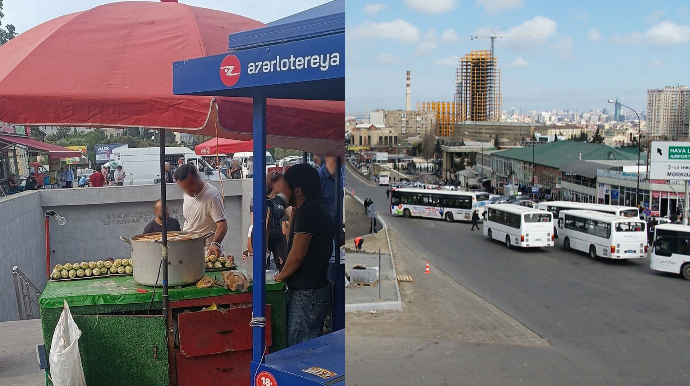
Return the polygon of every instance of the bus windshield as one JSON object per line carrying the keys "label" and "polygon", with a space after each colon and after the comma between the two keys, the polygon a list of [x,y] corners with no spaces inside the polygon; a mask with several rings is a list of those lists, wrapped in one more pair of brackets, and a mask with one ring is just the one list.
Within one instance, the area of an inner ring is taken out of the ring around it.
{"label": "bus windshield", "polygon": [[528,214],[524,214],[524,221],[527,223],[550,222],[552,221],[552,219],[551,214],[545,213],[532,213]]}
{"label": "bus windshield", "polygon": [[620,212],[620,216],[625,217],[637,217],[638,215],[638,210],[636,209],[629,209],[627,210],[621,210]]}

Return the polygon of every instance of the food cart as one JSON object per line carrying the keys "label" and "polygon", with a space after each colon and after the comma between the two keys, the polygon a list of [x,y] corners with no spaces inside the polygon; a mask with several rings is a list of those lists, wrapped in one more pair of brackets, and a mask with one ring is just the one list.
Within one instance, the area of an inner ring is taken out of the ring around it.
{"label": "food cart", "polygon": [[[267,98],[329,100],[344,101],[345,59],[344,31],[345,27],[344,1],[337,0],[270,24],[262,29],[230,34],[229,53],[174,63],[173,78],[173,91],[179,95],[213,95],[253,98],[254,170],[265,170]],[[334,333],[276,352],[265,355],[266,330],[265,317],[266,295],[262,275],[254,275],[253,308],[253,331],[252,385],[267,386],[290,385],[327,385],[345,383],[344,299],[344,266],[339,263],[339,254],[335,253],[339,269],[334,289],[333,320]],[[266,202],[263,194],[264,178],[255,178],[253,186],[254,224],[262,224],[258,229],[265,229]],[[257,232],[254,238],[254,272],[264,272],[266,234]],[[342,201],[336,200],[336,216],[340,221],[335,224],[335,236],[339,238],[342,220]],[[344,138],[339,147],[322,150],[327,155],[342,155],[344,148]],[[343,189],[339,175],[341,168],[339,163],[335,179],[337,193]]]}

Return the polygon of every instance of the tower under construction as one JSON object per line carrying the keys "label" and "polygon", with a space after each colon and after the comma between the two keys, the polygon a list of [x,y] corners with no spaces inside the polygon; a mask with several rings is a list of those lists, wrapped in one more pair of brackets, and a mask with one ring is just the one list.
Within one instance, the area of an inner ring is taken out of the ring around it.
{"label": "tower under construction", "polygon": [[502,96],[500,88],[500,70],[497,64],[497,60],[489,50],[472,51],[460,59],[460,65],[456,70],[456,83],[455,104],[457,109],[458,121],[471,121],[478,122],[487,121],[496,122],[500,121],[502,106]]}

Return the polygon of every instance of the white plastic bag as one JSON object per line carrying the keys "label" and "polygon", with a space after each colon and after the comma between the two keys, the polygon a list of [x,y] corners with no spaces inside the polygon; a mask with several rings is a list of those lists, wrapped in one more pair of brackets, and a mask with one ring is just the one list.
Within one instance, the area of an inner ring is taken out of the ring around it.
{"label": "white plastic bag", "polygon": [[64,307],[56,327],[53,335],[49,357],[50,370],[53,386],[86,386],[84,374],[78,345],[78,341],[81,335],[81,331],[76,324],[71,314],[66,300],[64,300]]}

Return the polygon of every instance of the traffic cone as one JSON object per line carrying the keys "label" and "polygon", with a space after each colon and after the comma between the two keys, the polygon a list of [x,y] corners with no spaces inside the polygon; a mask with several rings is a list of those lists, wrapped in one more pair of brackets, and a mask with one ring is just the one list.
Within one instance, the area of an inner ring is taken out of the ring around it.
{"label": "traffic cone", "polygon": [[426,268],[424,273],[426,274],[430,274],[430,270],[429,263],[427,260],[426,267]]}

